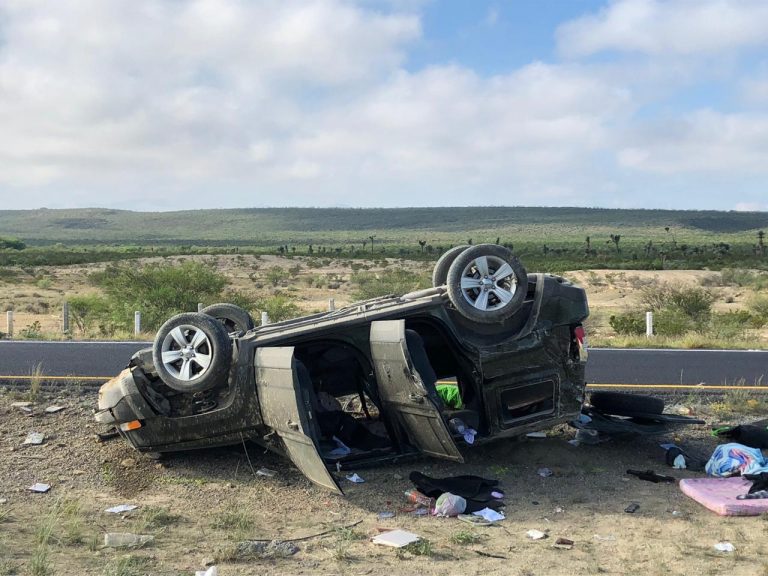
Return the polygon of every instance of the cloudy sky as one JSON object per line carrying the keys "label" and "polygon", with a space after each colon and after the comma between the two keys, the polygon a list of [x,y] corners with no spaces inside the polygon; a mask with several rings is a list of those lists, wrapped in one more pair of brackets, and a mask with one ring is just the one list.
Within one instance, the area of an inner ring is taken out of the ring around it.
{"label": "cloudy sky", "polygon": [[58,0],[1,0],[0,5],[0,209],[87,207],[93,206],[145,210],[280,206],[415,206],[492,205],[636,207],[696,209],[768,210],[768,0]]}

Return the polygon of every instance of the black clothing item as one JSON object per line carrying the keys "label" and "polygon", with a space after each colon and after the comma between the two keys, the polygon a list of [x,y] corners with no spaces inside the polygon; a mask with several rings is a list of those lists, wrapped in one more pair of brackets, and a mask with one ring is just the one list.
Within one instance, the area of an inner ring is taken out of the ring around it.
{"label": "black clothing item", "polygon": [[465,475],[442,478],[433,478],[414,470],[408,477],[419,492],[435,499],[442,494],[448,492],[465,498],[467,502],[466,513],[471,513],[487,507],[496,510],[503,506],[503,502],[493,497],[490,493],[498,490],[499,481],[472,475]]}
{"label": "black clothing item", "polygon": [[389,440],[371,432],[348,413],[339,410],[319,412],[316,414],[318,423],[323,437],[329,439],[334,436],[350,447],[362,450],[373,450],[386,448],[390,446]]}
{"label": "black clothing item", "polygon": [[768,429],[757,426],[749,425],[741,425],[728,429],[724,429],[717,432],[717,435],[752,448],[763,449],[768,448]]}
{"label": "black clothing item", "polygon": [[764,472],[757,474],[747,474],[743,475],[744,478],[753,482],[753,483],[748,492],[748,494],[752,494],[756,492],[768,489],[768,473]]}

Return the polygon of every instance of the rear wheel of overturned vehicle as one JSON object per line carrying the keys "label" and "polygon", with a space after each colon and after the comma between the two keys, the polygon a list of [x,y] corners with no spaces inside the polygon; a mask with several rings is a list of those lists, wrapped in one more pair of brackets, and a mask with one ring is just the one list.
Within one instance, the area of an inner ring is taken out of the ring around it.
{"label": "rear wheel of overturned vehicle", "polygon": [[211,389],[227,377],[231,362],[232,350],[232,343],[222,323],[210,316],[200,313],[183,313],[169,319],[158,331],[153,346],[153,358],[155,367],[161,379],[171,388],[178,391],[191,393]]}
{"label": "rear wheel of overturned vehicle", "polygon": [[653,396],[615,392],[593,392],[590,396],[590,404],[597,410],[604,413],[621,416],[631,416],[638,413],[653,414],[662,414],[664,409],[664,400]]}
{"label": "rear wheel of overturned vehicle", "polygon": [[460,254],[470,246],[468,245],[460,245],[450,249],[441,255],[434,266],[432,276],[432,283],[433,287],[438,287],[446,284],[449,270],[451,265]]}
{"label": "rear wheel of overturned vehicle", "polygon": [[450,267],[447,280],[448,293],[452,304],[465,317],[476,322],[488,324],[502,322],[519,310],[524,301],[527,290],[527,274],[524,267],[508,248],[493,244],[480,244],[466,249],[457,256]]}
{"label": "rear wheel of overturned vehicle", "polygon": [[254,322],[250,314],[242,308],[236,305],[228,303],[217,303],[204,308],[200,312],[218,320],[223,323],[227,332],[246,332],[255,327]]}

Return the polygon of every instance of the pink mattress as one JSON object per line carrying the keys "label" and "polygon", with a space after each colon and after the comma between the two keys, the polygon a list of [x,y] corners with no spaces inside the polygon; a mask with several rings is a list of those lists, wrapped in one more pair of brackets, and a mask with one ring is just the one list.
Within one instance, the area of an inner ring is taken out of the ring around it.
{"label": "pink mattress", "polygon": [[736,496],[747,493],[752,483],[738,476],[727,478],[697,478],[680,480],[679,485],[683,493],[707,508],[722,516],[755,516],[768,512],[768,499],[759,499],[737,500]]}

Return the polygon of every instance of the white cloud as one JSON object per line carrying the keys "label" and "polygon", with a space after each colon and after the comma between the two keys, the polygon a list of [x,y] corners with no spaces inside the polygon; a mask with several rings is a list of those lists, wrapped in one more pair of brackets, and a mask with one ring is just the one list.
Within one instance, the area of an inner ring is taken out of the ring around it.
{"label": "white cloud", "polygon": [[596,14],[588,15],[562,25],[557,34],[560,52],[569,57],[581,57],[604,51],[636,52],[654,55],[671,55],[716,54],[745,47],[768,45],[768,4],[763,0],[615,0]]}
{"label": "white cloud", "polygon": [[653,172],[670,174],[690,172],[707,173],[739,173],[746,172],[760,174],[768,173],[768,164],[765,160],[768,153],[768,115],[740,113],[725,114],[710,110],[701,110],[677,119],[649,123],[635,129],[619,153],[619,162],[625,167]]}

